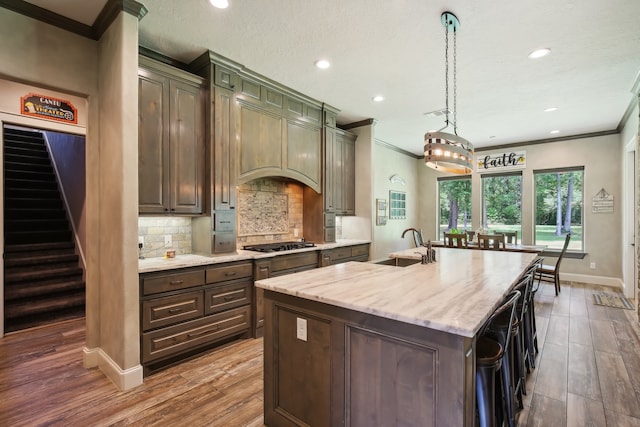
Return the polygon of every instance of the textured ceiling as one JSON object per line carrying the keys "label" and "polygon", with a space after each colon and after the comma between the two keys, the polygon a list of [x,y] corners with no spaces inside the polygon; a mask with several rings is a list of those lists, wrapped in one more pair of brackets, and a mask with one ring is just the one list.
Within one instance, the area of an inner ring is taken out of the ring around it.
{"label": "textured ceiling", "polygon": [[[375,138],[417,154],[421,154],[424,132],[444,126],[443,118],[426,117],[424,113],[444,108],[444,30],[440,22],[441,13],[448,10],[456,14],[462,23],[457,41],[458,55],[457,110],[458,134],[479,147],[612,130],[617,128],[633,97],[631,90],[640,70],[640,0],[545,0],[529,1],[495,0],[490,1],[396,0],[231,0],[228,10],[213,9],[207,0],[141,0],[149,12],[140,22],[140,45],[187,63],[208,49],[242,64],[250,69],[340,109],[339,123],[344,124],[370,118],[376,119]],[[51,2],[42,0],[31,2],[53,10],[54,5],[100,3],[104,1],[71,0]],[[528,52],[541,47],[553,49],[549,56],[536,60],[527,59]],[[317,70],[312,63],[320,57],[327,57],[334,64],[327,70]],[[377,94],[385,95],[386,101],[375,104],[370,99]],[[542,111],[549,106],[559,107],[553,114]],[[553,129],[561,130],[559,134],[549,135]]]}

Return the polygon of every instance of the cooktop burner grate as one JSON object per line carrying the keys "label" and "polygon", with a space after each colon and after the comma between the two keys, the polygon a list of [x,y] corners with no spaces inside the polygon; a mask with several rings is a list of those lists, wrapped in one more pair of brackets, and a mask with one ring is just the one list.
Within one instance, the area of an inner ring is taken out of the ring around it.
{"label": "cooktop burner grate", "polygon": [[315,244],[311,242],[276,242],[278,243],[263,244],[251,245],[247,245],[243,246],[243,249],[246,250],[262,252],[275,252],[291,250],[300,249],[311,247],[315,247]]}

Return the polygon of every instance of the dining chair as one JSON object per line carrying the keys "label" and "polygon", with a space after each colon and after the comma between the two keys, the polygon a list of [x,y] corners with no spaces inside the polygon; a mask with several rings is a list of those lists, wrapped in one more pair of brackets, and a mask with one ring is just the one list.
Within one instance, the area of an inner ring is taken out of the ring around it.
{"label": "dining chair", "polygon": [[448,247],[467,248],[468,244],[467,243],[467,234],[449,233],[444,233],[444,244]]}
{"label": "dining chair", "polygon": [[504,235],[500,234],[478,234],[478,246],[482,249],[490,249],[497,250],[505,248],[505,239]]}
{"label": "dining chair", "polygon": [[476,233],[475,231],[466,231],[467,236],[467,240],[468,242],[472,242],[474,240]]}
{"label": "dining chair", "polygon": [[517,231],[514,231],[510,232],[500,232],[495,234],[504,234],[506,243],[512,244],[516,244],[517,246],[518,240],[517,235]]}
{"label": "dining chair", "polygon": [[538,279],[538,284],[542,281],[554,283],[556,296],[561,292],[559,276],[560,265],[563,258],[567,249],[570,239],[572,233],[567,233],[563,247],[556,262],[554,266],[542,264],[536,271],[536,275]]}

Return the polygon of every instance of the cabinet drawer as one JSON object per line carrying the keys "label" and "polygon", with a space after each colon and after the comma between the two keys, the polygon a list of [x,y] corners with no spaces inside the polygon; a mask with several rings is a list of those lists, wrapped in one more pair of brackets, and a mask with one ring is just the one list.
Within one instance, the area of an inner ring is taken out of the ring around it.
{"label": "cabinet drawer", "polygon": [[354,257],[364,256],[364,255],[368,256],[369,252],[369,245],[360,245],[356,246],[351,247],[351,256]]}
{"label": "cabinet drawer", "polygon": [[204,270],[194,271],[171,274],[165,274],[160,276],[144,277],[142,279],[142,285],[143,295],[149,295],[158,293],[183,289],[204,284]]}
{"label": "cabinet drawer", "polygon": [[249,304],[251,300],[251,281],[236,283],[230,285],[218,286],[205,289],[205,313],[207,315],[224,311],[233,308]]}
{"label": "cabinet drawer", "polygon": [[234,252],[236,249],[236,237],[235,233],[225,233],[227,232],[219,233],[217,231],[213,237],[213,253],[223,253]]}
{"label": "cabinet drawer", "polygon": [[142,302],[142,326],[144,331],[172,324],[197,318],[203,315],[204,300],[202,291],[198,291],[166,297],[157,298],[152,300]]}
{"label": "cabinet drawer", "polygon": [[206,283],[209,284],[225,281],[249,277],[252,277],[252,263],[244,263],[235,265],[215,267],[206,269]]}
{"label": "cabinet drawer", "polygon": [[330,242],[334,242],[336,241],[335,232],[335,228],[333,227],[327,227],[326,229],[325,227],[324,234],[325,242],[330,243]]}
{"label": "cabinet drawer", "polygon": [[250,311],[248,306],[235,309],[222,313],[190,321],[177,325],[142,334],[142,362],[145,363],[178,354],[184,351],[209,344],[225,337],[241,333],[248,330],[250,326]]}
{"label": "cabinet drawer", "polygon": [[233,210],[228,212],[216,212],[214,215],[214,230],[217,232],[234,232],[236,226],[235,213]]}
{"label": "cabinet drawer", "polygon": [[313,266],[317,266],[318,262],[318,256],[316,250],[311,252],[307,252],[289,255],[274,257],[271,263],[271,269],[272,273],[282,270],[286,270],[295,269],[300,267]]}
{"label": "cabinet drawer", "polygon": [[324,223],[325,227],[335,227],[336,223],[336,216],[334,212],[325,212],[324,215]]}
{"label": "cabinet drawer", "polygon": [[339,248],[333,249],[330,253],[331,259],[332,261],[339,260],[351,257],[352,252],[351,251],[351,247],[341,247],[343,248]]}

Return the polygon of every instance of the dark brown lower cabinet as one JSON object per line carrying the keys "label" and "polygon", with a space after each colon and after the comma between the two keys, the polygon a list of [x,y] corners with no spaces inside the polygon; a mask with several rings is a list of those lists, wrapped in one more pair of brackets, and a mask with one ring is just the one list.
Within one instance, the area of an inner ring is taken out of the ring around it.
{"label": "dark brown lower cabinet", "polygon": [[[464,337],[265,290],[265,361],[264,366],[265,424],[271,427],[308,425],[317,426],[357,426],[408,425],[431,426],[474,426],[474,340]],[[298,327],[301,321],[306,323],[306,341],[299,338]]]}

